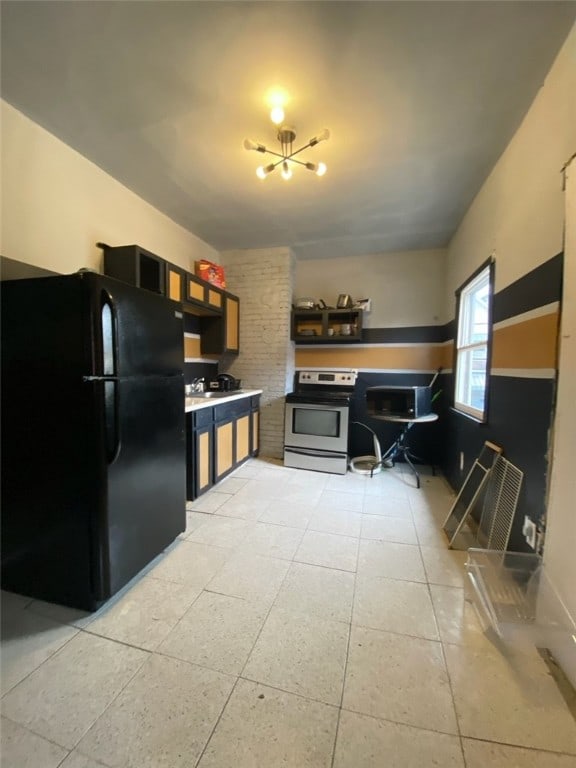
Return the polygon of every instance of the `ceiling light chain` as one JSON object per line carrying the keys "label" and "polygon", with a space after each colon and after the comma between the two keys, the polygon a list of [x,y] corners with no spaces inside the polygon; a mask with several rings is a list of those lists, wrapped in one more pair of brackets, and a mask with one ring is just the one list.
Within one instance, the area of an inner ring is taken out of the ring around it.
{"label": "ceiling light chain", "polygon": [[268,149],[264,144],[247,139],[243,140],[245,150],[251,150],[269,154],[280,159],[265,166],[259,166],[255,172],[258,177],[263,179],[277,167],[281,165],[281,175],[286,181],[292,177],[292,171],[289,164],[298,164],[315,173],[319,176],[323,176],[326,172],[327,168],[324,163],[305,162],[293,157],[306,149],[314,146],[320,142],[328,139],[331,133],[326,128],[306,144],[298,149],[294,150],[293,145],[296,135],[294,128],[283,124],[278,130],[277,137],[281,147],[281,153]]}

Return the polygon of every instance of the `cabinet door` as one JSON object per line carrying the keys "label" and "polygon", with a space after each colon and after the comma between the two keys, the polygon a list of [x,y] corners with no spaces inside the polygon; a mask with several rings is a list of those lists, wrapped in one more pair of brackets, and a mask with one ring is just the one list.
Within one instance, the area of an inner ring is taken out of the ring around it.
{"label": "cabinet door", "polygon": [[194,441],[195,449],[195,495],[198,496],[213,486],[213,428],[211,424],[209,427],[202,428],[195,431]]}
{"label": "cabinet door", "polygon": [[215,469],[214,478],[216,482],[220,479],[232,469],[234,465],[234,423],[232,419],[230,421],[215,425]]}
{"label": "cabinet door", "polygon": [[247,459],[250,454],[250,436],[251,414],[246,414],[246,415],[239,417],[236,422],[235,439],[235,464],[238,464]]}
{"label": "cabinet door", "polygon": [[205,289],[206,302],[212,307],[216,309],[222,310],[223,306],[223,294],[221,291],[214,288],[209,285],[207,285]]}
{"label": "cabinet door", "polygon": [[187,273],[186,278],[186,300],[192,302],[205,303],[205,283]]}
{"label": "cabinet door", "polygon": [[166,265],[166,288],[165,295],[169,298],[180,303],[183,300],[185,275],[184,271],[179,269],[168,262]]}
{"label": "cabinet door", "polygon": [[225,302],[225,320],[226,324],[225,335],[225,351],[238,353],[239,349],[239,301],[237,297],[230,295],[226,295]]}
{"label": "cabinet door", "polygon": [[250,455],[257,456],[259,452],[259,412],[260,411],[256,410],[251,412],[251,446]]}

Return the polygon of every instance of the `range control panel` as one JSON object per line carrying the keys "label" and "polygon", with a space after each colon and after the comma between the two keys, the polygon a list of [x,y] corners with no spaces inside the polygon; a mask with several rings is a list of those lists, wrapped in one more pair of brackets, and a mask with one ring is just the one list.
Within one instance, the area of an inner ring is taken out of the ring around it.
{"label": "range control panel", "polygon": [[357,371],[352,370],[347,372],[323,371],[300,371],[298,374],[298,385],[309,385],[333,387],[354,387],[357,376]]}

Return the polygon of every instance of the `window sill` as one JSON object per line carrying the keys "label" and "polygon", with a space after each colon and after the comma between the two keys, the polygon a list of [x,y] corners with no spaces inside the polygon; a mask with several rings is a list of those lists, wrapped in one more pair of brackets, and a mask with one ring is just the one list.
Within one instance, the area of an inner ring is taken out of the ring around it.
{"label": "window sill", "polygon": [[479,418],[456,408],[455,406],[449,406],[449,410],[454,413],[476,424],[481,425],[487,425],[487,417]]}

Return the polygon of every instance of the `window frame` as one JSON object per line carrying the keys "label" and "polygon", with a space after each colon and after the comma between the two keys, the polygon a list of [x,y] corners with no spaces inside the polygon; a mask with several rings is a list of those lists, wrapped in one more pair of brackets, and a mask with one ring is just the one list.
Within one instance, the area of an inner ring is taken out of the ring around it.
{"label": "window frame", "polygon": [[[490,376],[492,352],[493,330],[492,318],[493,314],[495,260],[489,257],[456,291],[456,314],[454,348],[454,376],[453,399],[452,407],[457,412],[481,423],[486,423],[488,419],[488,413],[490,386]],[[463,331],[462,324],[465,316],[464,311],[464,301],[468,289],[481,277],[487,271],[488,283],[487,332],[485,341],[460,345],[460,339]],[[480,348],[486,348],[485,384],[482,410],[461,402],[457,401],[459,369],[462,351],[468,351]]]}

